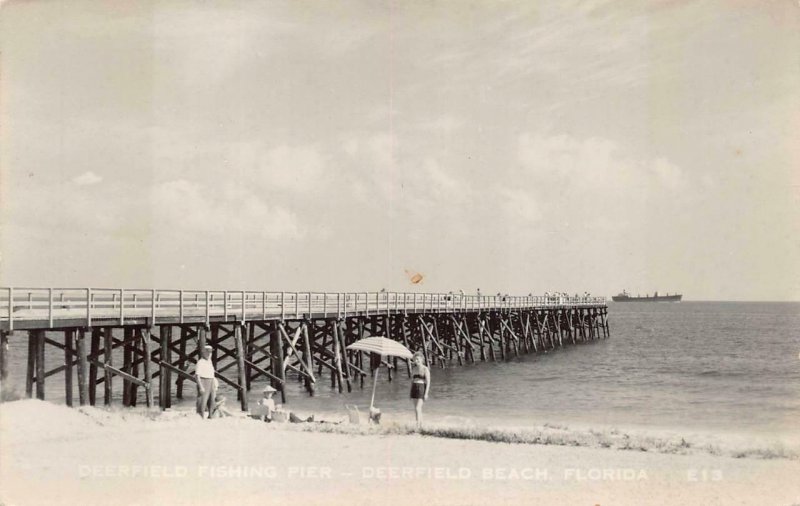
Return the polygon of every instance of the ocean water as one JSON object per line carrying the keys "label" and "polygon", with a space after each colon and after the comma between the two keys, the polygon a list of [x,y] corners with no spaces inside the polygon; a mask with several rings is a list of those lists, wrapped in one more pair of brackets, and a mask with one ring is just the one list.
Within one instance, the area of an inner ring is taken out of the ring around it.
{"label": "ocean water", "polygon": [[[594,427],[623,427],[760,434],[800,434],[800,303],[683,302],[679,303],[609,303],[610,339],[514,358],[504,362],[488,362],[462,367],[432,368],[431,395],[423,410],[431,418],[441,420],[472,420],[494,425],[518,426],[552,424]],[[370,384],[349,394],[331,394],[328,381],[324,381],[315,397],[309,398],[299,387],[290,395],[290,405],[307,411],[340,411],[344,403],[369,406]],[[393,382],[379,381],[375,402],[387,415],[412,413],[408,378],[403,368]]]}
{"label": "ocean water", "polygon": [[[600,428],[627,428],[754,435],[795,435],[800,433],[800,303],[704,302],[674,303],[609,303],[610,339],[500,361],[432,369],[431,396],[424,409],[426,418],[434,422],[516,427],[549,425]],[[366,379],[363,390],[355,384],[352,392],[341,394],[330,388],[330,378],[326,370],[317,385],[315,396],[309,397],[298,380],[289,379],[287,408],[302,414],[316,413],[319,418],[344,419],[346,404],[356,404],[364,411],[370,404],[371,378]],[[410,382],[403,366],[389,383],[385,368],[380,371],[376,400],[386,419],[411,420],[414,414],[409,396]],[[23,333],[11,339],[11,372],[18,382],[22,382],[26,350]],[[63,402],[63,380],[61,374],[48,378],[47,397],[55,402]],[[191,388],[189,398],[175,405],[177,409],[193,407]],[[231,408],[238,409],[233,391],[225,388]],[[250,394],[251,403],[260,398],[258,383]]]}

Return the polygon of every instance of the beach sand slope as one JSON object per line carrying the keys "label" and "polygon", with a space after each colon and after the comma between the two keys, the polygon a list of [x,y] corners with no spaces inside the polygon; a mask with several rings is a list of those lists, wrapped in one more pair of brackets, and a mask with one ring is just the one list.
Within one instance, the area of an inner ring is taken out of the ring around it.
{"label": "beach sand slope", "polygon": [[298,426],[266,424],[245,418],[205,420],[182,413],[157,415],[106,411],[94,408],[72,409],[43,402],[26,400],[0,405],[0,503],[5,505],[110,504],[349,504],[627,504],[800,504],[800,464],[797,460],[736,458],[707,455],[672,455],[638,451],[499,443],[408,435],[351,435],[304,431]]}

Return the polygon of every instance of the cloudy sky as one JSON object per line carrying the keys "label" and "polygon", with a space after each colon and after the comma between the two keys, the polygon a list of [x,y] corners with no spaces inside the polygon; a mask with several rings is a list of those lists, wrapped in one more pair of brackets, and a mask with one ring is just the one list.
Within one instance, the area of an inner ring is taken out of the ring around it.
{"label": "cloudy sky", "polygon": [[[682,291],[687,299],[800,300],[800,4],[797,0],[457,2],[408,1],[398,2],[63,2],[13,1],[3,3],[0,160],[0,285],[285,290],[402,290],[533,293],[556,290],[610,295],[617,292]],[[419,272],[425,277],[420,285],[411,285],[409,275]]]}

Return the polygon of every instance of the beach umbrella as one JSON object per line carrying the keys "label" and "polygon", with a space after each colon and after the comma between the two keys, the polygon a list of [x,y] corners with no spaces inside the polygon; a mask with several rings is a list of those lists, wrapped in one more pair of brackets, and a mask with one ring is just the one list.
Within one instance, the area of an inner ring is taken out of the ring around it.
{"label": "beach umbrella", "polygon": [[[413,356],[412,352],[402,344],[384,337],[370,337],[358,341],[346,347],[350,350],[362,351],[377,354],[382,357],[387,356],[392,356],[410,360]],[[373,408],[379,368],[375,372],[373,382],[373,387],[370,408],[371,412]]]}

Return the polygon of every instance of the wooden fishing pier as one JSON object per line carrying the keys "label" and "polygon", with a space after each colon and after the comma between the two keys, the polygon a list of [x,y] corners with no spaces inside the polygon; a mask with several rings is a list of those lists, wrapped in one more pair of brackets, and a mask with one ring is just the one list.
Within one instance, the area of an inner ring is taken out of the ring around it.
{"label": "wooden fishing pier", "polygon": [[[606,299],[602,297],[467,295],[459,293],[413,293],[379,292],[345,293],[39,288],[0,288],[0,377],[5,383],[9,372],[9,340],[27,337],[26,396],[44,399],[47,378],[63,373],[66,405],[73,406],[75,385],[79,405],[96,404],[100,385],[105,406],[113,403],[115,379],[122,382],[122,404],[170,407],[174,396],[181,399],[191,385],[189,395],[195,396],[194,364],[202,347],[210,344],[218,380],[235,389],[243,411],[248,409],[247,393],[256,381],[270,382],[286,401],[286,381],[301,381],[310,395],[325,377],[338,392],[363,386],[365,378],[379,365],[378,358],[345,347],[364,337],[382,336],[399,341],[412,350],[422,350],[430,366],[443,367],[511,357],[609,337]],[[410,365],[406,360],[387,359],[390,380],[402,370],[410,376]],[[47,346],[57,348],[58,363],[46,364],[45,351]]]}

